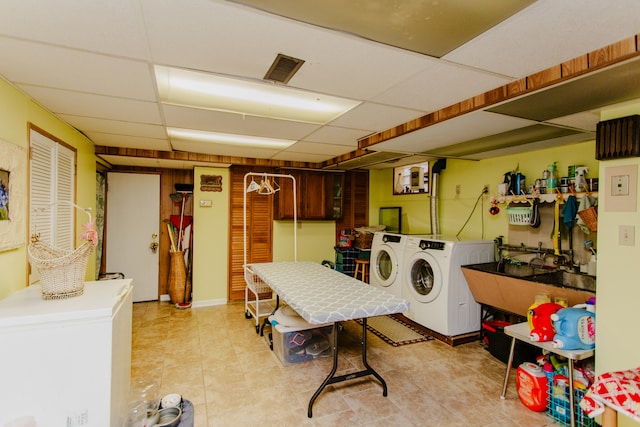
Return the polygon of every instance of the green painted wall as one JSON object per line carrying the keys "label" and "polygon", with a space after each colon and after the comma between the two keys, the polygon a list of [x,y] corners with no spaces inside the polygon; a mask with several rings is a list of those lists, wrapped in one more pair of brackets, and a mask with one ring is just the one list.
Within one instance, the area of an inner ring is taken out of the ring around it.
{"label": "green painted wall", "polygon": [[[594,159],[595,141],[504,156],[477,161],[447,159],[446,167],[439,176],[438,218],[440,235],[458,235],[466,239],[493,239],[499,235],[508,236],[508,224],[505,206],[501,205],[501,212],[494,216],[488,213],[492,198],[497,195],[499,183],[503,182],[504,173],[513,170],[519,165],[519,170],[527,177],[527,186],[534,183],[553,161],[557,161],[561,176],[566,176],[569,165],[584,165],[589,167],[590,177],[598,177],[598,162]],[[392,195],[392,188],[393,169],[370,171],[370,225],[377,225],[380,207],[397,206],[402,207],[402,231],[407,234],[432,234],[430,215],[430,196],[426,194]],[[485,184],[489,185],[490,190],[488,194],[481,196]],[[458,185],[460,189],[459,195],[455,192]]]}
{"label": "green painted wall", "polygon": [[[194,172],[194,203],[193,274],[192,280],[194,305],[213,303],[223,304],[227,302],[229,271],[229,253],[228,255],[230,196],[229,188],[230,176],[228,168],[217,168],[195,167]],[[200,190],[201,175],[213,175],[222,176],[222,192],[204,192]],[[212,202],[212,207],[200,207],[200,200],[207,200]]]}
{"label": "green painted wall", "polygon": [[[29,145],[28,132],[28,124],[31,123],[49,133],[77,150],[76,204],[85,207],[90,207],[95,211],[95,164],[96,160],[93,143],[74,129],[45,110],[16,88],[4,80],[0,78],[0,139],[5,142],[25,148],[25,154]],[[28,266],[26,246],[0,253],[0,299],[28,285]],[[95,280],[96,276],[95,267],[95,255],[92,255],[88,264],[86,280]],[[28,243],[28,204],[24,203],[24,211],[15,213],[25,218],[25,228],[23,232]],[[76,237],[83,233],[82,224],[87,221],[85,215],[77,215],[76,226]],[[28,194],[18,195],[28,201]],[[26,181],[29,175],[25,173]]]}

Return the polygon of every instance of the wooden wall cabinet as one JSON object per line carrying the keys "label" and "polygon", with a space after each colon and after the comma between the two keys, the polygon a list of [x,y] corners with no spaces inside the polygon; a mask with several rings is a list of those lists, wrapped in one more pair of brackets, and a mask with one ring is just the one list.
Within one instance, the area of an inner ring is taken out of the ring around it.
{"label": "wooden wall cabinet", "polygon": [[[287,169],[280,169],[277,173],[286,175],[290,175],[294,177],[296,181],[296,189],[297,219],[302,220],[322,220],[327,219],[327,177],[326,173],[319,171]],[[278,178],[277,180],[280,190],[275,194],[274,201],[274,219],[278,220],[293,219],[293,193],[292,188],[293,184],[291,180],[287,178]]]}
{"label": "wooden wall cabinet", "polygon": [[345,173],[327,173],[327,188],[328,194],[326,199],[327,203],[326,211],[327,219],[339,220],[343,217],[344,213],[343,200],[344,202],[345,180]]}

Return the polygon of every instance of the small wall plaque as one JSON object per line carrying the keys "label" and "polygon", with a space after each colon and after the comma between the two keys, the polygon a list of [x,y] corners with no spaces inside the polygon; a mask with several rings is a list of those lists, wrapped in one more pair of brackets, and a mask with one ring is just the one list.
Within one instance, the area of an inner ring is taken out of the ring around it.
{"label": "small wall plaque", "polygon": [[200,191],[217,192],[222,192],[222,176],[216,175],[201,175],[200,180]]}

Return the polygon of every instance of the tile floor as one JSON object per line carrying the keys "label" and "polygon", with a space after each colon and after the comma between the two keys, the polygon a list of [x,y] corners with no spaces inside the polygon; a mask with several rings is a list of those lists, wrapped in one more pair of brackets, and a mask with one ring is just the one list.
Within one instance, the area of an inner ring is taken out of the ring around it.
{"label": "tile floor", "polygon": [[[368,334],[368,360],[371,366],[382,375],[388,385],[388,396],[383,398],[380,384],[369,376],[329,386],[315,402],[312,419],[307,418],[308,400],[330,370],[332,358],[324,358],[301,364],[283,366],[264,339],[255,333],[254,320],[245,318],[243,303],[179,310],[167,302],[134,303],[133,321],[132,381],[143,379],[159,380],[162,395],[172,392],[180,393],[195,405],[195,427],[240,426],[391,426],[522,426],[533,427],[556,425],[543,413],[532,412],[520,403],[515,391],[514,374],[505,401],[500,398],[505,365],[482,348],[478,341],[453,347],[436,340],[399,347],[393,347],[372,334]],[[339,371],[360,370],[359,342],[347,334],[341,334]]]}

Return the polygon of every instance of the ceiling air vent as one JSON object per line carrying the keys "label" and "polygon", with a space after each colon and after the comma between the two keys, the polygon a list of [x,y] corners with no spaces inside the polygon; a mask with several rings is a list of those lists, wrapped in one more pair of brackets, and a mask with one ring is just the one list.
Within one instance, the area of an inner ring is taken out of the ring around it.
{"label": "ceiling air vent", "polygon": [[270,68],[264,77],[265,80],[280,82],[286,84],[306,61],[288,56],[279,53]]}

